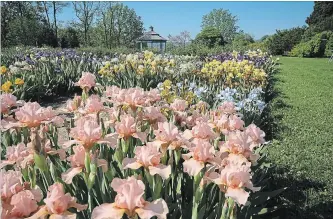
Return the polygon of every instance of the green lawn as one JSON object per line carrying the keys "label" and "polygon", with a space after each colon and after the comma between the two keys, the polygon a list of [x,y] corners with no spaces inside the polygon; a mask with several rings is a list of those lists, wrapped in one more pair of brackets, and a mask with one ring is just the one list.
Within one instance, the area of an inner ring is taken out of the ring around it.
{"label": "green lawn", "polygon": [[290,189],[284,193],[283,197],[290,208],[286,213],[285,217],[290,218],[333,218],[333,62],[328,63],[328,59],[316,59],[280,57],[280,63],[279,71],[275,77],[277,80],[274,87],[278,92],[278,96],[273,100],[272,109],[272,114],[279,127],[277,140],[269,149],[269,158],[277,167],[274,176],[274,185],[280,188],[286,186]]}

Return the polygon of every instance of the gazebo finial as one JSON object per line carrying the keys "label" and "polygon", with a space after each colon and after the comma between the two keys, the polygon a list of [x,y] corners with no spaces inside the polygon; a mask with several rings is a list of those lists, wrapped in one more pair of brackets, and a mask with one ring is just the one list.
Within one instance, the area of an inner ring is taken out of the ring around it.
{"label": "gazebo finial", "polygon": [[151,26],[149,27],[152,32],[153,30],[153,26]]}

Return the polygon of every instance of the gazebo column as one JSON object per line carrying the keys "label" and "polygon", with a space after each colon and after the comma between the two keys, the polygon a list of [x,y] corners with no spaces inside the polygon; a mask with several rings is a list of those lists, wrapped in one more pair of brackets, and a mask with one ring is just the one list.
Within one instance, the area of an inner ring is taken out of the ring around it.
{"label": "gazebo column", "polygon": [[142,51],[142,40],[140,43],[140,51]]}

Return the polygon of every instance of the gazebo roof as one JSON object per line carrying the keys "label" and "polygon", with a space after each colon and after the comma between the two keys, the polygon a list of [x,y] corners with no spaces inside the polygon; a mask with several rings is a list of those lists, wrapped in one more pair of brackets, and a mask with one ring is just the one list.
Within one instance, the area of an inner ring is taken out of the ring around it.
{"label": "gazebo roof", "polygon": [[144,33],[144,35],[138,38],[136,41],[166,41],[168,40],[164,38],[157,33],[155,32],[154,31],[152,26],[150,27],[151,31]]}

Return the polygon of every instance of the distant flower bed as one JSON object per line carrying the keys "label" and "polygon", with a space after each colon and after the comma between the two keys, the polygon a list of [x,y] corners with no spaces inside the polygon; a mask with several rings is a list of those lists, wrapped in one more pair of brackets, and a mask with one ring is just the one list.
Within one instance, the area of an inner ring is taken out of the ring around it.
{"label": "distant flower bed", "polygon": [[[285,190],[264,191],[267,171],[264,150],[266,146],[265,133],[255,124],[265,106],[264,98],[269,76],[273,73],[275,62],[268,57],[261,65],[235,58],[227,61],[209,60],[202,61],[199,57],[155,55],[149,51],[141,54],[121,55],[116,57],[90,61],[51,54],[46,58],[30,56],[31,61],[18,61],[11,66],[3,66],[1,103],[2,161],[0,167],[6,170],[1,173],[1,184],[2,218],[40,218],[44,217],[79,218],[165,218],[245,218],[273,211],[276,207],[268,208],[264,202]],[[36,82],[36,86],[49,86],[50,92],[56,92],[56,81],[63,85],[81,89],[81,95],[69,100],[63,108],[55,110],[50,107],[44,108],[38,103],[19,100],[23,92],[34,92],[30,83]],[[60,141],[60,129],[69,137],[66,141]],[[59,66],[60,72],[54,70]]]}

